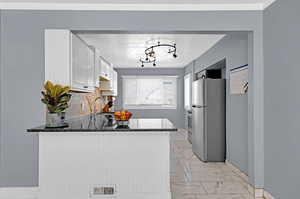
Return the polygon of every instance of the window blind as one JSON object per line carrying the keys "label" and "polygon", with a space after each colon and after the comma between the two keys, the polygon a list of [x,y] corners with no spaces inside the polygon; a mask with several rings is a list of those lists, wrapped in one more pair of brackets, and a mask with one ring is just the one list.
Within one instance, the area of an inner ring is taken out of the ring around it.
{"label": "window blind", "polygon": [[123,107],[126,109],[161,109],[168,108],[173,109],[177,107],[177,76],[123,76]]}

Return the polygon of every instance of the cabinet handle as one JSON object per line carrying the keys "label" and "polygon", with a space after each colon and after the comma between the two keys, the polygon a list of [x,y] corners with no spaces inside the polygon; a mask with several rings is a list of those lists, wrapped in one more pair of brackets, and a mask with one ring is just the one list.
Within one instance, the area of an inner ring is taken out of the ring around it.
{"label": "cabinet handle", "polygon": [[85,87],[85,89],[89,87],[87,86],[83,86],[84,89]]}

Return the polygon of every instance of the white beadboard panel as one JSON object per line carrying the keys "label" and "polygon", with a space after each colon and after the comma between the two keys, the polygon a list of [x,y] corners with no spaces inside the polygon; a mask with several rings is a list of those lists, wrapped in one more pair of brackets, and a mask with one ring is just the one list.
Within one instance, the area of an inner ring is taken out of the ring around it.
{"label": "white beadboard panel", "polygon": [[71,64],[70,55],[71,55],[70,46],[71,46],[70,39],[71,32],[68,30],[49,29],[45,31],[45,38],[44,42],[45,48],[45,81],[49,80],[56,84],[66,85],[71,86],[71,81],[70,76],[71,78],[70,69]]}
{"label": "white beadboard panel", "polygon": [[170,180],[169,171],[170,169],[169,134],[163,133],[144,133],[95,134],[80,133],[72,134],[40,134],[39,138],[40,142],[39,146],[40,152],[39,157],[40,165],[39,178],[40,188],[39,199],[63,199],[68,198],[77,199],[90,198],[90,191],[94,185],[116,185],[116,199],[138,198],[141,199],[170,198]]}

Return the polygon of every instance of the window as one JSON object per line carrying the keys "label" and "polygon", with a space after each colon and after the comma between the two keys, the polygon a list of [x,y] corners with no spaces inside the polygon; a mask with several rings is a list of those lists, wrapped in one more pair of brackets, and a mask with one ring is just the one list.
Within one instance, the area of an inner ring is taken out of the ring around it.
{"label": "window", "polygon": [[123,107],[127,109],[177,109],[177,76],[123,76]]}
{"label": "window", "polygon": [[191,108],[191,74],[187,74],[186,76],[185,74],[184,81],[184,106],[186,110],[190,110]]}

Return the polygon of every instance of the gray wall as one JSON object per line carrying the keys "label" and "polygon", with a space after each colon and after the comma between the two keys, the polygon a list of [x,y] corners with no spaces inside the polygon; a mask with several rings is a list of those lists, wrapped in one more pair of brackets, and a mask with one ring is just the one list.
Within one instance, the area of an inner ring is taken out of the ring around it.
{"label": "gray wall", "polygon": [[2,12],[0,9],[0,178],[1,176],[2,160],[1,156],[2,152],[2,138],[1,133],[2,135],[2,129],[1,131],[2,127],[1,128],[2,124],[2,119],[1,121],[2,115],[2,96],[3,98],[2,91],[2,85],[3,85],[1,76],[2,72],[2,55],[1,50],[2,52],[2,47],[1,42],[2,44],[2,28],[1,24],[2,22]]}
{"label": "gray wall", "polygon": [[300,118],[300,98],[299,79],[300,69],[299,65],[300,39],[300,28],[299,24],[300,14],[299,10],[300,6],[300,1],[294,0],[279,0],[270,7],[264,11],[264,48],[265,74],[265,141],[265,189],[273,195],[277,199],[290,199],[299,198],[300,176],[299,167],[300,169],[300,143],[300,128],[299,124]]}
{"label": "gray wall", "polygon": [[[229,70],[233,68],[248,64],[248,33],[236,33],[234,34],[230,34],[226,36],[222,39],[208,51],[194,61],[194,71],[197,72],[202,70],[226,58],[226,91],[226,129],[227,151],[227,160],[228,160],[242,170],[243,172],[248,173],[248,95],[230,95],[229,92],[230,87],[228,79],[229,79]],[[186,67],[186,73],[190,73],[193,63],[192,63]]]}
{"label": "gray wall", "polygon": [[132,112],[134,117],[147,118],[167,118],[174,123],[177,128],[184,128],[184,103],[183,105],[184,96],[183,81],[184,69],[175,69],[143,68],[145,69],[137,68],[132,69],[117,69],[118,75],[118,96],[116,104],[116,109],[122,109],[122,87],[123,89],[122,80],[122,76],[125,75],[157,75],[178,76],[177,89],[177,109],[149,109],[145,110],[139,109],[131,109],[128,111]]}
{"label": "gray wall", "polygon": [[[262,51],[262,11],[226,11],[204,12],[172,12],[104,11],[30,11],[2,10],[1,15],[2,22],[1,27],[1,96],[2,101],[1,118],[1,153],[2,165],[0,175],[0,186],[29,186],[38,185],[38,141],[37,137],[25,134],[25,129],[42,124],[44,119],[43,106],[40,101],[40,93],[44,79],[44,29],[51,28],[63,28],[77,30],[106,30],[129,31],[222,31],[252,31],[254,44],[253,59],[256,69],[251,75],[257,85],[252,86],[255,92],[261,92],[262,79],[259,72],[263,66]],[[252,143],[255,149],[252,155],[255,160],[252,165],[261,164],[261,152],[262,144],[257,141],[261,139],[261,120],[258,116],[262,114],[262,98],[260,93],[249,100],[255,111],[251,117],[259,119],[251,124],[254,130],[251,135],[254,139]],[[259,170],[250,175],[251,183],[258,187],[263,185],[263,176]]]}

